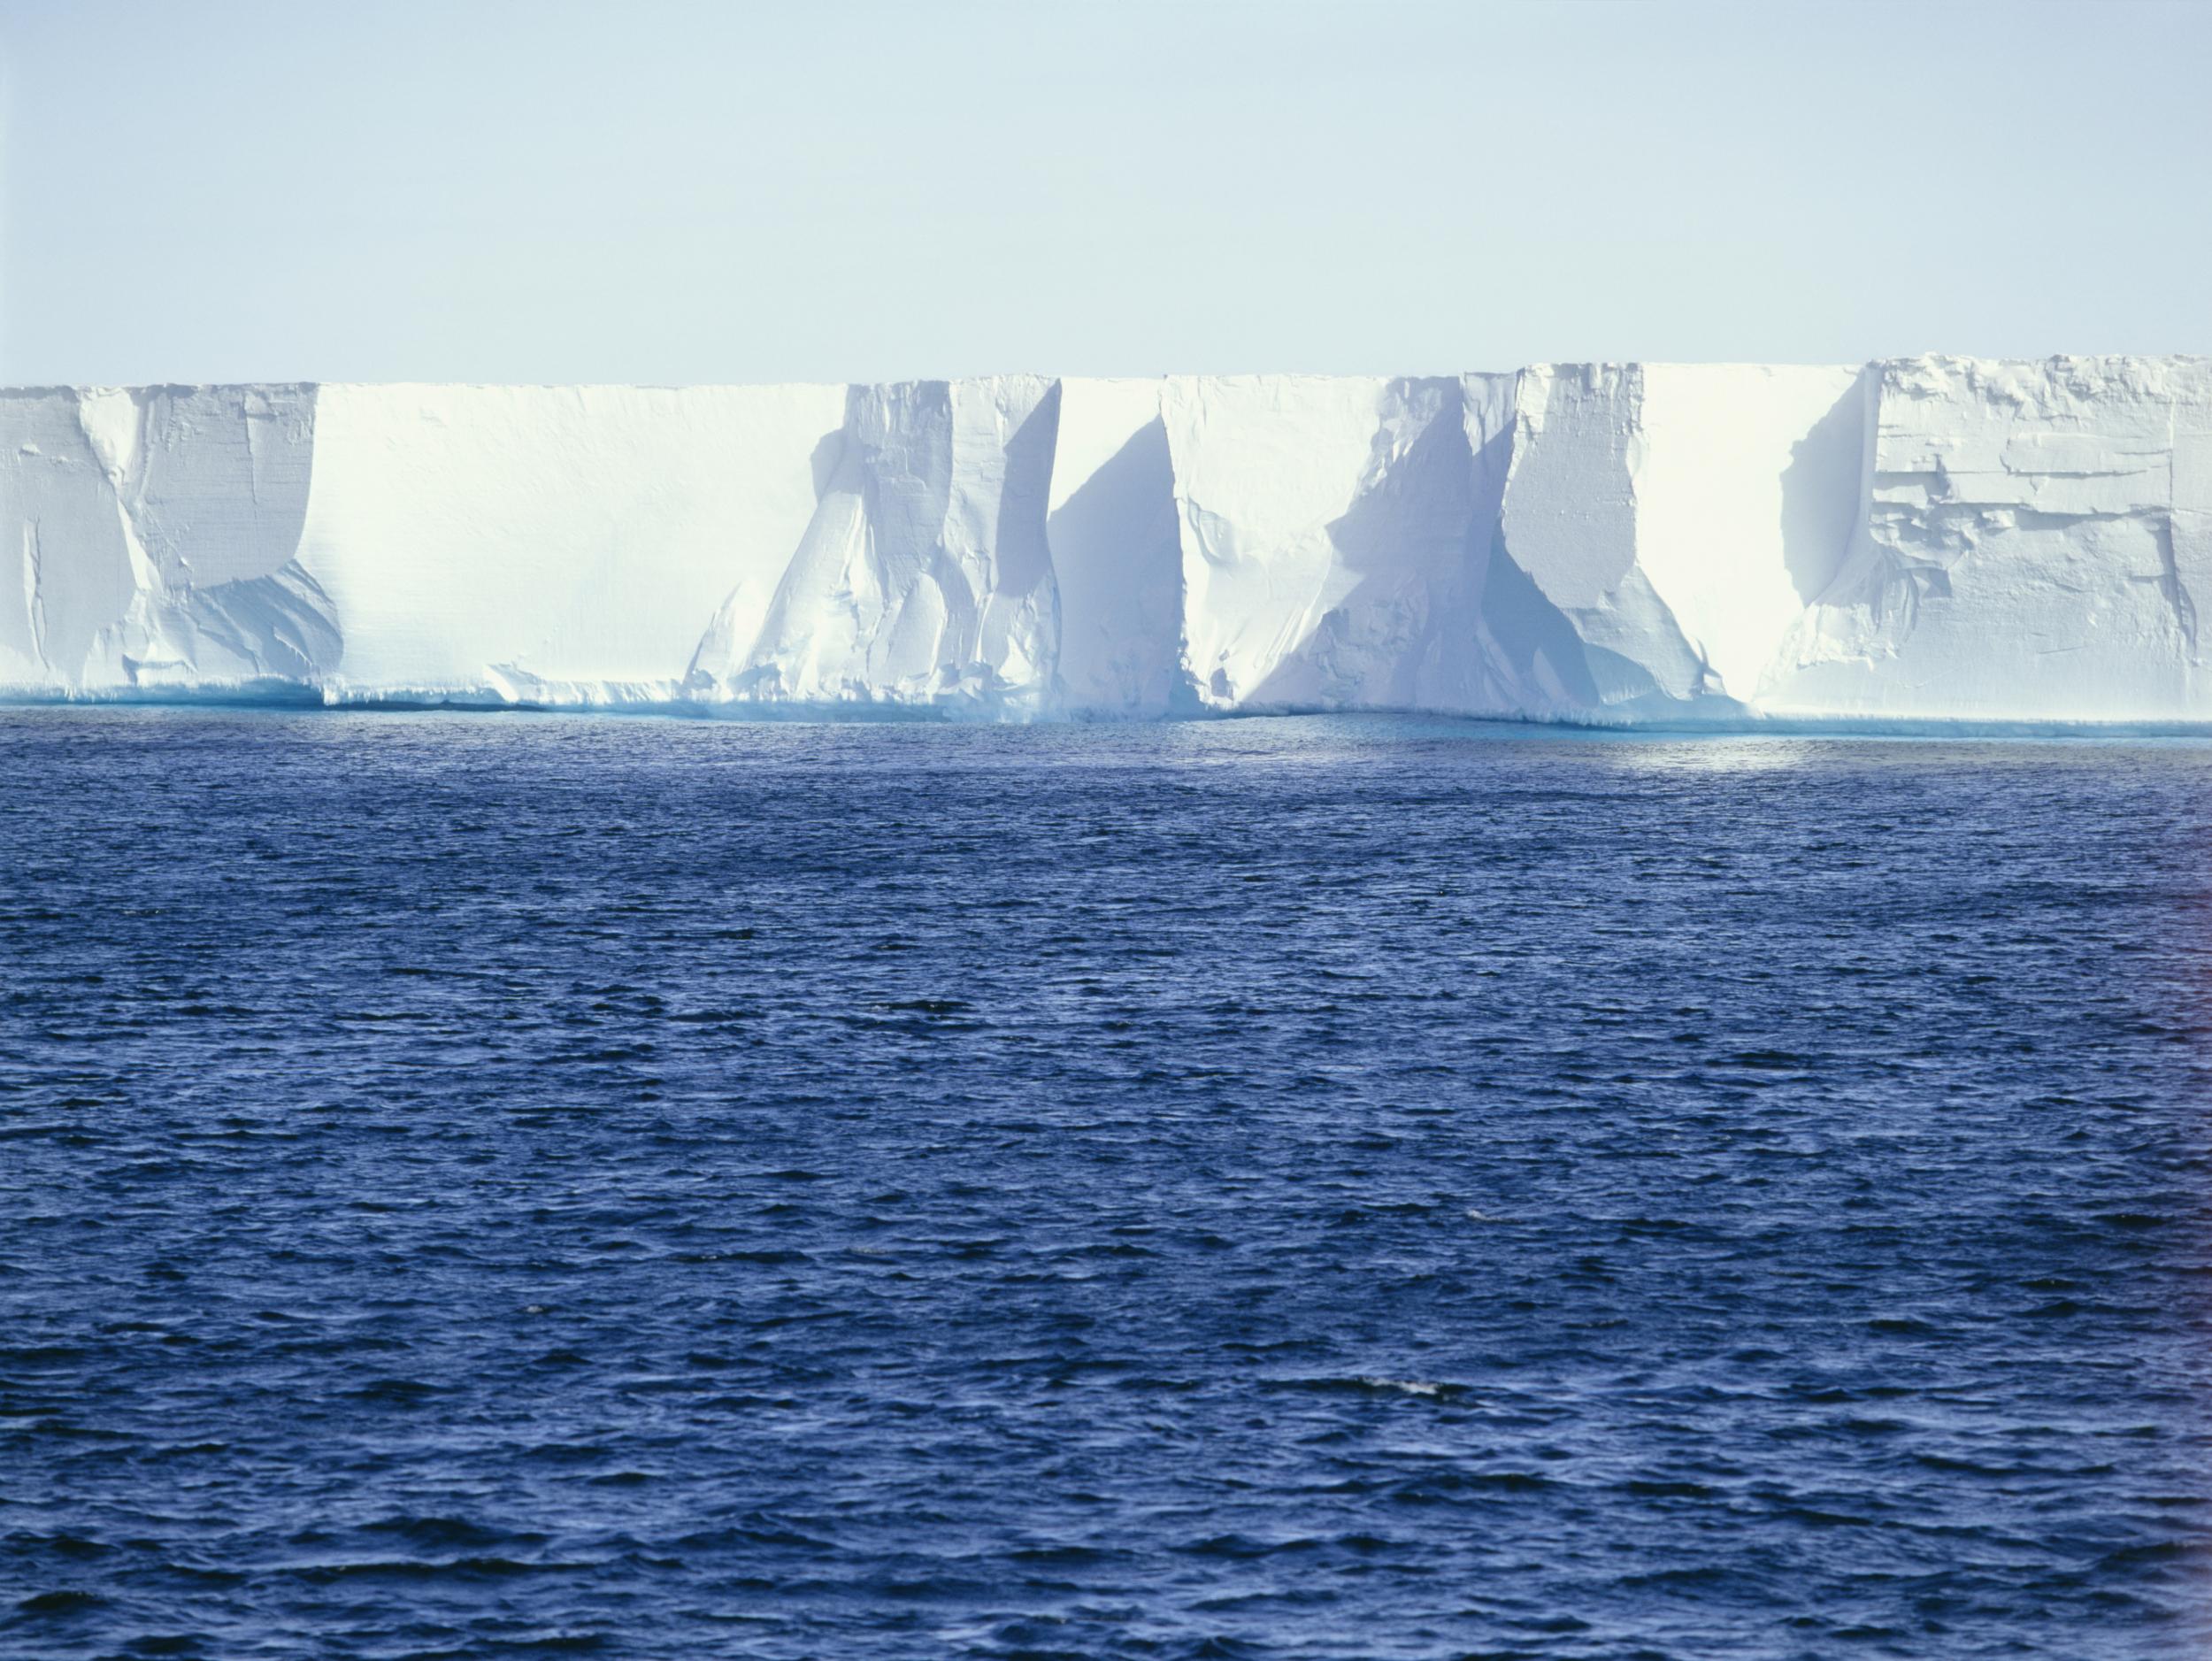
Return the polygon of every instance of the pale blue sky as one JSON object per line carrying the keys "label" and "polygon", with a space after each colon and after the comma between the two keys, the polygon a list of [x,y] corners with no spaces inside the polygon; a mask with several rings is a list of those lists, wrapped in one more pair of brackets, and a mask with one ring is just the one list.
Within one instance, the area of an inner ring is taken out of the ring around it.
{"label": "pale blue sky", "polygon": [[1849,361],[1901,352],[2212,351],[2212,4],[860,4],[451,0],[0,0],[6,94],[0,381],[127,381],[264,378],[669,381],[879,379],[991,371],[1441,371],[1579,358]]}

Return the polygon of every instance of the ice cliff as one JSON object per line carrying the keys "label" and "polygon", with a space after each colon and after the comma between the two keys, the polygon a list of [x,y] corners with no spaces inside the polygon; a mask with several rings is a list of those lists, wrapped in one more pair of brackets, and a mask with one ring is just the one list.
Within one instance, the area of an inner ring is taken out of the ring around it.
{"label": "ice cliff", "polygon": [[1447,377],[997,378],[879,386],[660,388],[314,385],[0,390],[0,694],[173,696],[288,686],[327,698],[794,707],[912,707],[993,716],[1377,708],[1604,721],[1832,719],[2212,722],[2198,616],[2212,592],[2212,359],[2112,358],[1995,362],[1930,357],[1844,368],[1578,364]]}

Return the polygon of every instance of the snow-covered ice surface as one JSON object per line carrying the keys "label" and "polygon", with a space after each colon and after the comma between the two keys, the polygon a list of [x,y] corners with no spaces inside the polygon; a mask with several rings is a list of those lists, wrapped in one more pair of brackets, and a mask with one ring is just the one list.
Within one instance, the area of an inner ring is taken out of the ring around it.
{"label": "snow-covered ice surface", "polygon": [[591,388],[311,385],[0,390],[0,691],[12,696],[194,696],[273,690],[327,699],[929,711],[995,718],[1373,708],[1603,722],[2212,722],[2199,618],[2212,592],[2212,359],[2120,358],[1999,362],[1929,357],[1845,367],[1573,364],[1440,377],[990,378],[865,387]]}

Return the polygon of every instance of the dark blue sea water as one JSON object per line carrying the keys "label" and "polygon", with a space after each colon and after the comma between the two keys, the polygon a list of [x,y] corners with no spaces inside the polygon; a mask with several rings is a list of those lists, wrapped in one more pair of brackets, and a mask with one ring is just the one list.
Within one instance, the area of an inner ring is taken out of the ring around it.
{"label": "dark blue sea water", "polygon": [[13,711],[0,723],[0,1656],[15,1657],[2155,1657],[2212,1643],[2212,745],[1598,737],[1371,719],[1110,728],[803,726],[445,714]]}

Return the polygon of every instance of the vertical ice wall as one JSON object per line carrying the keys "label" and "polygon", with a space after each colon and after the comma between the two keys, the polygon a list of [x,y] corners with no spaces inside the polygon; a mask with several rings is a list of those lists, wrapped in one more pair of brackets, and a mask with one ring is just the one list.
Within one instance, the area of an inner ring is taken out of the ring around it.
{"label": "vertical ice wall", "polygon": [[2207,715],[2200,615],[2212,591],[2212,556],[2203,533],[2212,500],[2206,434],[2212,429],[2212,362],[2200,359],[2062,358],[2025,365],[1935,358],[1875,365],[1865,488],[1845,562],[1797,623],[1763,703],[1778,712],[1864,712],[1906,717],[2089,719],[2178,719]]}
{"label": "vertical ice wall", "polygon": [[1176,511],[1174,475],[1158,381],[1069,379],[1063,381],[1046,536],[1059,594],[1058,700],[1064,708],[1093,713],[1141,717],[1186,711],[1197,707],[1183,652],[1184,578]]}
{"label": "vertical ice wall", "polygon": [[1475,700],[1482,670],[1474,617],[1482,551],[1473,537],[1473,474],[1457,378],[1258,377],[1170,379],[1162,396],[1181,536],[1186,657],[1199,700],[1215,709],[1380,707],[1467,708]]}
{"label": "vertical ice wall", "polygon": [[833,465],[820,497],[758,627],[737,596],[723,607],[693,657],[686,688],[695,696],[826,703],[878,701],[962,703],[989,710],[1040,710],[1049,704],[1058,633],[1056,596],[1045,527],[1059,402],[1058,383],[1034,376],[1012,376],[978,381],[917,382],[850,389]]}
{"label": "vertical ice wall", "polygon": [[988,716],[1385,707],[1598,720],[1733,720],[1753,716],[2212,720],[2200,620],[2212,581],[2212,364],[2201,359],[2062,358],[2033,365],[1924,358],[1850,368],[1583,364],[1442,378],[1266,376],[1058,381],[1029,375],[855,388],[243,387],[0,391],[0,692],[186,692],[272,681],[346,696],[588,702],[916,705]]}
{"label": "vertical ice wall", "polygon": [[301,562],[331,596],[344,623],[345,650],[329,681],[340,689],[595,702],[672,698],[707,620],[718,611],[761,616],[816,505],[818,479],[834,444],[847,396],[842,387],[571,388],[339,384],[322,390],[315,484]]}
{"label": "vertical ice wall", "polygon": [[81,679],[100,631],[121,619],[137,588],[144,562],[132,559],[119,495],[120,474],[96,453],[81,412],[83,396],[69,388],[7,392],[0,414],[5,424],[5,470],[0,478],[0,522],[9,543],[0,552],[10,570],[0,585],[0,673],[11,685],[35,685]]}
{"label": "vertical ice wall", "polygon": [[1637,563],[1687,649],[1722,696],[1752,704],[1793,627],[1845,556],[1862,487],[1863,391],[1856,371],[1820,367],[1650,365],[1642,369],[1642,452],[1635,477]]}
{"label": "vertical ice wall", "polygon": [[295,560],[312,473],[316,389],[306,385],[230,388],[55,388],[1,393],[0,519],[19,563],[17,581],[0,583],[0,681],[17,686],[180,686],[266,677],[308,681],[329,668],[337,641],[328,601]]}

